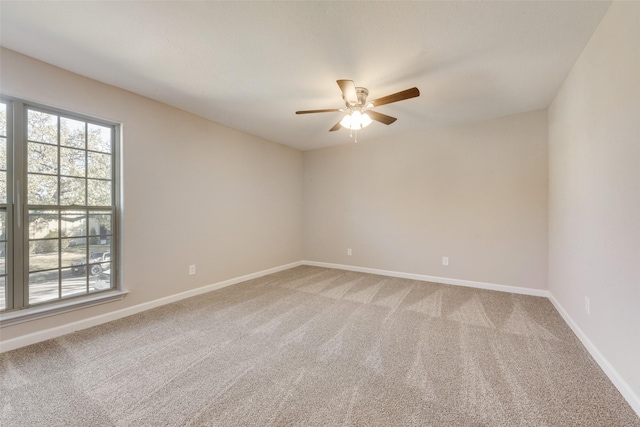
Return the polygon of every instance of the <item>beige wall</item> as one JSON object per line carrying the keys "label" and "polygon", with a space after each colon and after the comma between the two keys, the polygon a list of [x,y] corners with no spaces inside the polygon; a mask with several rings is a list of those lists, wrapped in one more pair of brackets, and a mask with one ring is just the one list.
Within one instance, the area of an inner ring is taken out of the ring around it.
{"label": "beige wall", "polygon": [[[302,154],[297,150],[236,131],[135,94],[90,80],[2,48],[0,88],[4,94],[123,123],[123,247],[122,272],[124,287],[131,292],[124,300],[27,323],[2,328],[2,340],[101,314],[228,279],[297,261],[302,260]],[[187,274],[189,264],[197,264],[197,273],[194,277]]]}
{"label": "beige wall", "polygon": [[[547,289],[547,124],[545,111],[536,111],[479,123],[382,140],[368,140],[364,131],[358,143],[304,152],[304,253],[307,260],[335,263],[402,272],[540,289]],[[449,256],[449,266],[442,266],[442,256]],[[347,248],[352,248],[353,256],[347,256]]]}
{"label": "beige wall", "polygon": [[[549,212],[549,289],[586,335],[632,388],[636,396],[640,398],[640,2],[614,2],[573,68],[549,109],[549,167],[550,183]],[[585,296],[590,298],[590,316],[585,311]]]}
{"label": "beige wall", "polygon": [[[124,300],[1,329],[2,341],[302,259],[539,289],[548,289],[634,391],[640,397],[640,333],[640,78],[640,3],[614,3],[547,111],[535,111],[489,121],[382,140],[367,140],[365,132],[358,143],[301,153],[296,150],[235,131],[168,106],[62,70],[4,49],[0,50],[0,90],[6,94],[123,123],[123,280],[130,293]],[[187,264],[197,264],[198,275],[187,276]],[[591,299],[591,315],[584,311],[584,296]],[[450,266],[442,266],[442,255],[450,257]]]}

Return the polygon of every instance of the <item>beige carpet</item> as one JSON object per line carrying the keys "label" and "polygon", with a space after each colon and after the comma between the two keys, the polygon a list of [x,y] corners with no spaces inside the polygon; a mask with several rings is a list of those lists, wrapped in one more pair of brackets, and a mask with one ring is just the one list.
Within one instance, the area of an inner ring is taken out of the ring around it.
{"label": "beige carpet", "polygon": [[548,299],[313,267],[303,266],[243,283],[43,343],[0,355],[2,426],[160,426],[373,425],[396,426],[640,426],[638,418],[560,317]]}

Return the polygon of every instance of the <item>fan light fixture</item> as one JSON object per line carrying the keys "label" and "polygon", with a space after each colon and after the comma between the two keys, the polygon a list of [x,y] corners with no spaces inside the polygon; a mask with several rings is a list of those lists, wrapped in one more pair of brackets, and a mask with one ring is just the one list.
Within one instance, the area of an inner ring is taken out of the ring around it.
{"label": "fan light fixture", "polygon": [[345,128],[352,130],[357,130],[362,129],[368,126],[373,122],[369,115],[358,110],[355,110],[348,114],[340,121],[340,125]]}
{"label": "fan light fixture", "polygon": [[367,102],[369,91],[363,87],[356,87],[352,80],[337,80],[336,82],[340,88],[346,108],[338,108],[296,111],[296,114],[325,113],[330,112],[342,112],[347,111],[347,114],[328,131],[332,132],[337,131],[342,127],[350,130],[350,136],[354,136],[354,142],[357,142],[357,131],[363,129],[371,124],[373,120],[377,121],[385,125],[389,125],[395,122],[396,118],[378,112],[370,109],[372,108],[420,96],[419,89],[415,87]]}

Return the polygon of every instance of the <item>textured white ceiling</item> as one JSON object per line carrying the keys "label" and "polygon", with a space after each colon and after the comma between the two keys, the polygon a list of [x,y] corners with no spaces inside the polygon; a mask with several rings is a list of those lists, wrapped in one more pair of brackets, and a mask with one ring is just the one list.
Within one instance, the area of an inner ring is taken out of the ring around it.
{"label": "textured white ceiling", "polygon": [[0,41],[3,46],[85,76],[144,95],[239,130],[304,150],[352,142],[347,131],[327,132],[340,118],[339,112],[296,116],[295,110],[343,107],[341,95],[335,79],[350,79],[370,90],[370,100],[415,86],[421,90],[421,97],[379,107],[377,111],[399,118],[389,127],[376,122],[359,134],[359,141],[448,125],[486,119],[547,107],[611,2],[564,1],[460,2],[141,2],[24,2],[0,1]]}

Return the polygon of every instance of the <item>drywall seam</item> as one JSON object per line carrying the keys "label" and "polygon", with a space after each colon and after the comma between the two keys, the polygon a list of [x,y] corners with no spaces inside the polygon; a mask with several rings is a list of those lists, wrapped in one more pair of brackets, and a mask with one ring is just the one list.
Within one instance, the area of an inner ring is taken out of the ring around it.
{"label": "drywall seam", "polygon": [[635,394],[633,390],[603,354],[599,350],[571,317],[568,313],[550,291],[548,298],[575,334],[580,340],[587,350],[607,376],[626,400],[639,417],[640,415],[640,397]]}
{"label": "drywall seam", "polygon": [[4,341],[0,341],[0,353],[8,351],[65,335],[80,330],[88,328],[126,317],[161,306],[206,293],[242,282],[292,268],[301,265],[301,261],[288,264],[215,283],[133,306],[59,326],[36,332]]}

